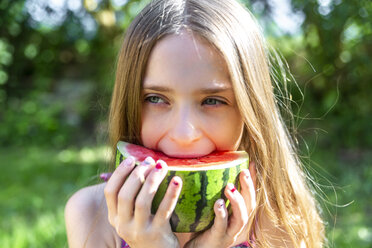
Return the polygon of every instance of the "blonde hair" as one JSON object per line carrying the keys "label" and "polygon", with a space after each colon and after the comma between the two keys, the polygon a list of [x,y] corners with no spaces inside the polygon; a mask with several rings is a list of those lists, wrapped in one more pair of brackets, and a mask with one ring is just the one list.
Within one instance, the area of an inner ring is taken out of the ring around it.
{"label": "blonde hair", "polygon": [[[117,72],[110,110],[109,125],[110,143],[114,153],[116,144],[120,139],[140,145],[141,117],[141,86],[149,55],[156,42],[166,35],[179,33],[183,28],[203,38],[218,49],[227,64],[239,109],[245,124],[241,148],[247,151],[251,158],[256,163],[257,175],[257,207],[248,225],[254,232],[257,247],[272,247],[277,238],[284,244],[291,242],[296,247],[322,247],[324,240],[324,228],[322,220],[318,214],[316,202],[306,182],[306,175],[302,170],[295,146],[281,116],[274,90],[270,68],[267,48],[258,25],[250,13],[244,7],[234,0],[155,0],[146,6],[131,24],[126,33],[117,63]],[[276,237],[261,228],[263,219],[259,216],[267,216],[273,226],[285,233]]]}

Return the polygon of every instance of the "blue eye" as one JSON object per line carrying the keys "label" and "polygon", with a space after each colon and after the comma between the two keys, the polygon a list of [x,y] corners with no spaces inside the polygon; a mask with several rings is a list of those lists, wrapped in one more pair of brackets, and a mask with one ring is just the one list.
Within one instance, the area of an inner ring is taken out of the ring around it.
{"label": "blue eye", "polygon": [[219,100],[215,98],[208,98],[204,100],[202,104],[211,105],[227,104],[226,103],[226,102]]}
{"label": "blue eye", "polygon": [[145,101],[149,102],[154,104],[165,103],[165,102],[161,97],[157,96],[149,96],[145,98]]}

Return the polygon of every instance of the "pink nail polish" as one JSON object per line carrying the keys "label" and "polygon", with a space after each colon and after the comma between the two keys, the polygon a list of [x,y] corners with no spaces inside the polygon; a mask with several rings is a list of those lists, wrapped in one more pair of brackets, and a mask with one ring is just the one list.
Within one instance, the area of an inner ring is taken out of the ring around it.
{"label": "pink nail polish", "polygon": [[227,187],[233,194],[236,190],[235,185],[232,183],[228,183]]}
{"label": "pink nail polish", "polygon": [[162,168],[162,167],[161,163],[158,162],[155,167],[157,170],[161,170]]}

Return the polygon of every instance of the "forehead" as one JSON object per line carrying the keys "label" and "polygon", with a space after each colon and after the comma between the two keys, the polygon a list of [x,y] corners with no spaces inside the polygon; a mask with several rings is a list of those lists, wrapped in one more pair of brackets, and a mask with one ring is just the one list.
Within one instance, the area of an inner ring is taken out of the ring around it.
{"label": "forehead", "polygon": [[159,41],[154,47],[150,55],[145,74],[143,85],[145,87],[151,84],[161,84],[169,87],[174,86],[188,89],[192,86],[206,87],[211,84],[218,85],[231,85],[228,70],[225,62],[218,50],[204,39],[190,32],[184,31],[179,34],[168,35]]}

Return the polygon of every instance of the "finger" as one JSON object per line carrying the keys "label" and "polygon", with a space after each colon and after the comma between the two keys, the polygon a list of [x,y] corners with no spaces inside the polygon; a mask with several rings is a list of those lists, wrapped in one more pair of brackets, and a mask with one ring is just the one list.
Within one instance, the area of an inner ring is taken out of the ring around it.
{"label": "finger", "polygon": [[215,202],[214,207],[215,217],[213,226],[211,228],[212,233],[218,237],[220,237],[226,234],[226,231],[228,223],[228,214],[225,203],[223,199],[220,199]]}
{"label": "finger", "polygon": [[124,185],[121,189],[118,196],[118,214],[122,221],[128,221],[133,218],[134,208],[134,202],[139,190],[142,186],[145,181],[145,179],[153,167],[155,162],[151,157],[147,157],[144,161],[140,163],[140,165],[136,167],[133,171],[128,177]]}
{"label": "finger", "polygon": [[153,199],[158,189],[160,184],[166,175],[168,170],[167,164],[163,160],[157,161],[155,166],[147,177],[145,182],[140,191],[136,199],[135,204],[135,213],[134,213],[136,224],[143,226],[150,217],[151,213],[151,207]]}
{"label": "finger", "polygon": [[117,213],[117,196],[128,175],[129,175],[132,170],[134,166],[135,162],[134,158],[130,156],[126,159],[120,163],[120,164],[117,168],[113,173],[107,183],[104,190],[104,194],[106,199],[106,204],[107,204],[110,223],[113,223],[114,217]]}
{"label": "finger", "polygon": [[226,234],[231,237],[236,237],[242,230],[246,224],[248,220],[248,216],[245,203],[243,198],[242,196],[231,182],[226,186],[225,191],[225,196],[229,199],[231,206],[232,211],[232,215],[230,216],[228,225]]}
{"label": "finger", "polygon": [[256,205],[256,193],[254,183],[249,170],[247,169],[246,169],[241,172],[239,176],[241,185],[241,195],[243,196],[245,204],[247,208],[248,215],[249,215]]}
{"label": "finger", "polygon": [[154,225],[161,226],[165,224],[168,224],[177,202],[182,188],[182,180],[180,177],[176,176],[174,177],[173,177],[168,187],[163,199],[160,204],[154,218]]}

